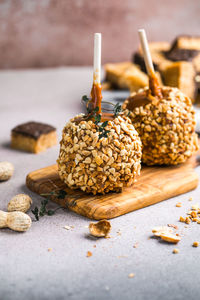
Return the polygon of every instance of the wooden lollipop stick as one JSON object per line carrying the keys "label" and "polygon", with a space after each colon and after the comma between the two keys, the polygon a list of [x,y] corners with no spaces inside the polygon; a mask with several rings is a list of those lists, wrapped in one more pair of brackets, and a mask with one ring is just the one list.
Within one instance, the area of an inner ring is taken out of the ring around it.
{"label": "wooden lollipop stick", "polygon": [[155,96],[159,97],[157,98],[162,98],[162,93],[157,77],[155,73],[149,48],[146,36],[145,30],[143,29],[139,29],[138,32],[140,40],[143,53],[144,57],[145,64],[149,78],[149,90],[150,90],[152,95]]}
{"label": "wooden lollipop stick", "polygon": [[151,76],[153,72],[154,73],[154,67],[152,61],[150,52],[147,40],[146,34],[144,29],[139,29],[138,32],[140,40],[143,53],[144,57],[145,64],[147,71],[148,75]]}
{"label": "wooden lollipop stick", "polygon": [[101,78],[101,33],[95,33],[94,36],[94,51],[93,70],[93,86],[91,91],[91,95],[92,99],[93,109],[97,109],[98,106],[98,111],[95,113],[100,114],[101,112],[101,103],[102,97]]}
{"label": "wooden lollipop stick", "polygon": [[94,84],[100,84],[101,76],[101,33],[95,33],[94,36],[94,53],[93,70],[93,80]]}

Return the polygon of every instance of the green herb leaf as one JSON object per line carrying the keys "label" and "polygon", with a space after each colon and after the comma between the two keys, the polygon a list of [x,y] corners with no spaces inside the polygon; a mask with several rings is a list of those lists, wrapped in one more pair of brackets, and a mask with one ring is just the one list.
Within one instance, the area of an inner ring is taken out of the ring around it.
{"label": "green herb leaf", "polygon": [[106,137],[104,138],[108,137],[108,133],[111,131],[107,130],[104,129],[99,136],[99,140],[100,139],[104,137]]}
{"label": "green herb leaf", "polygon": [[108,125],[108,121],[104,121],[106,122],[103,122],[101,126],[104,127],[106,127]]}
{"label": "green herb leaf", "polygon": [[49,199],[45,199],[41,201],[41,207],[39,213],[40,216],[44,216],[45,215],[47,211],[46,212],[46,207],[48,203]]}
{"label": "green herb leaf", "polygon": [[39,211],[38,207],[36,207],[32,210],[31,211],[35,217],[36,221],[39,221]]}
{"label": "green herb leaf", "polygon": [[113,109],[114,113],[114,116],[117,117],[118,115],[122,110],[122,108],[120,104],[118,102],[114,107],[114,111]]}
{"label": "green herb leaf", "polygon": [[51,216],[55,214],[55,211],[51,210],[48,210],[47,213],[48,216]]}
{"label": "green herb leaf", "polygon": [[97,124],[98,126],[98,122],[99,124],[101,120],[101,115],[99,114],[95,116],[94,117],[96,126]]}
{"label": "green herb leaf", "polygon": [[99,107],[98,106],[93,109],[94,112],[98,112],[99,111]]}
{"label": "green herb leaf", "polygon": [[89,102],[89,97],[88,99],[87,95],[83,95],[85,96],[82,96],[82,101],[87,102],[85,103]]}
{"label": "green herb leaf", "polygon": [[67,192],[63,190],[59,190],[58,195],[57,194],[58,199],[64,199],[67,194]]}

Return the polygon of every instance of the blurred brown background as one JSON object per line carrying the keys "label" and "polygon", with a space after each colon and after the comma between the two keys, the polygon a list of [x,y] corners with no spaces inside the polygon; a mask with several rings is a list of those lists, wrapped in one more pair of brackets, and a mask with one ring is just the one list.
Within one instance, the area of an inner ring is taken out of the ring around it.
{"label": "blurred brown background", "polygon": [[166,40],[171,41],[178,34],[200,34],[200,0],[128,0],[0,0],[0,68],[50,67],[64,65],[92,65],[93,41],[93,32],[102,32],[103,36],[103,47],[102,58],[103,62],[114,62],[118,61],[129,60],[133,51],[137,48],[138,44],[137,29],[144,26],[147,32],[149,40]]}

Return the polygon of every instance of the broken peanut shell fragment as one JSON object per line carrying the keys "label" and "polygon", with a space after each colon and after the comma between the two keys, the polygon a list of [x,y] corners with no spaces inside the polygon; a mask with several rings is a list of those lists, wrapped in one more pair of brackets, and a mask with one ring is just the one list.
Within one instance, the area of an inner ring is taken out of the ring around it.
{"label": "broken peanut shell fragment", "polygon": [[89,228],[90,234],[96,237],[107,237],[110,232],[111,228],[111,225],[109,221],[107,220],[100,220],[99,222],[95,223],[91,223],[89,224]]}

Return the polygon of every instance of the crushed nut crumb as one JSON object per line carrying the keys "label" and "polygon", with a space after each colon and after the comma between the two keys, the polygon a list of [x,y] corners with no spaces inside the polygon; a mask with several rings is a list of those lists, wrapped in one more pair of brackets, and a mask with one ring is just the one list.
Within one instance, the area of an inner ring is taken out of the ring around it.
{"label": "crushed nut crumb", "polygon": [[86,256],[89,257],[93,256],[92,255],[92,252],[88,251]]}
{"label": "crushed nut crumb", "polygon": [[174,247],[173,252],[174,254],[178,254],[180,252],[179,249],[175,248]]}
{"label": "crushed nut crumb", "polygon": [[198,247],[199,246],[199,242],[198,241],[194,241],[196,242],[193,242],[193,247]]}

